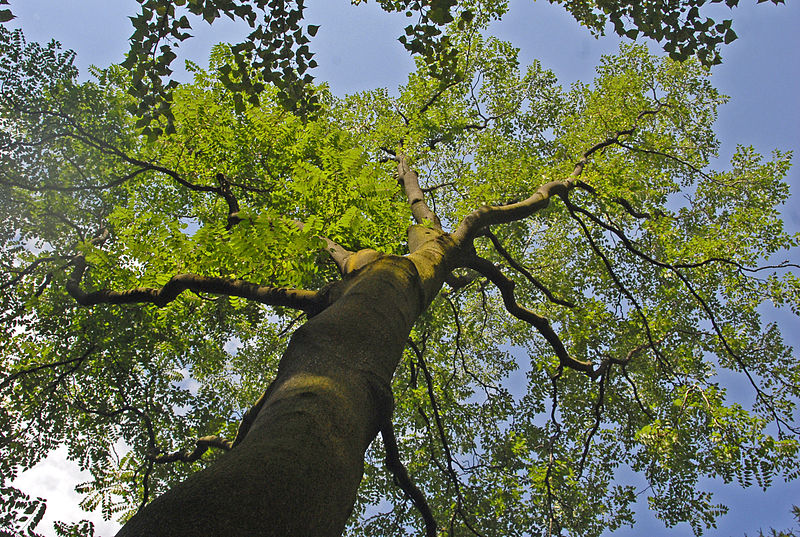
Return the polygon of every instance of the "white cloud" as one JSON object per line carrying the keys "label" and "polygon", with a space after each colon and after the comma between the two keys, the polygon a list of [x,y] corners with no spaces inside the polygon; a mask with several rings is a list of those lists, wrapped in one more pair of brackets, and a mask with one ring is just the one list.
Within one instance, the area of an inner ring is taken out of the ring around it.
{"label": "white cloud", "polygon": [[33,497],[41,497],[47,500],[47,508],[43,519],[37,528],[37,532],[47,537],[55,537],[53,525],[54,520],[71,523],[86,519],[94,523],[96,535],[104,537],[110,537],[116,534],[121,525],[115,521],[104,521],[99,511],[88,513],[82,510],[79,505],[82,498],[75,490],[75,486],[90,479],[89,473],[80,470],[76,463],[66,459],[66,448],[61,447],[52,452],[49,456],[27,471],[18,476],[12,485]]}

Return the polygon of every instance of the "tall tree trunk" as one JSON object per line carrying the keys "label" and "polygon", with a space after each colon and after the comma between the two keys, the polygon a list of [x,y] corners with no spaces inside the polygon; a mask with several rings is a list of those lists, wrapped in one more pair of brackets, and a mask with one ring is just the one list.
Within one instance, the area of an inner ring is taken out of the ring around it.
{"label": "tall tree trunk", "polygon": [[453,249],[447,236],[436,233],[434,239],[408,257],[381,256],[349,275],[332,291],[338,295],[333,304],[303,325],[293,334],[268,395],[244,440],[207,469],[200,471],[149,504],[123,527],[117,537],[193,536],[340,536],[352,510],[362,475],[365,450],[378,433],[380,422],[391,413],[391,380],[414,322],[437,293],[450,266],[446,261]]}

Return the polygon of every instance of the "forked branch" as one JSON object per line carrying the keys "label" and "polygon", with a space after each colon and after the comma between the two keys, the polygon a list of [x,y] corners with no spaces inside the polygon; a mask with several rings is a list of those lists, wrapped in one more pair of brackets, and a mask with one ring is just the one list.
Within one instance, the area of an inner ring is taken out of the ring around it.
{"label": "forked branch", "polygon": [[[453,464],[456,460],[451,449],[448,439],[435,393],[433,378],[427,366],[423,352],[410,337],[408,342],[417,359],[418,364],[423,373],[439,438],[446,457],[446,468],[440,466],[440,470],[444,471],[455,488],[456,492],[456,503],[453,515],[460,514],[465,525],[476,537],[483,537],[469,521],[463,507],[465,503],[461,482]],[[450,533],[453,534],[452,524],[453,520],[451,517],[451,524]],[[420,410],[424,418],[424,412]]]}
{"label": "forked branch", "polygon": [[92,344],[86,351],[79,356],[50,363],[36,365],[28,368],[19,370],[5,377],[0,384],[0,392],[17,379],[26,375],[34,373],[46,369],[54,369],[62,366],[78,364],[68,370],[70,373],[76,369],[95,351],[96,347]]}
{"label": "forked branch", "polygon": [[671,377],[675,377],[676,374],[666,357],[662,354],[656,341],[649,321],[642,307],[614,269],[609,259],[603,252],[593,237],[586,224],[576,213],[574,205],[565,197],[564,201],[569,211],[570,215],[579,225],[592,250],[602,260],[607,272],[614,282],[617,288],[634,307],[635,312],[642,322],[649,345],[652,348],[659,363],[666,373]]}
{"label": "forked branch", "polygon": [[[654,219],[653,215],[647,212],[637,210],[630,201],[622,197],[615,197],[611,199],[611,201],[621,206],[629,214],[635,218],[640,219]],[[582,181],[577,181],[576,187],[586,191],[599,198],[600,196],[596,189],[590,185]],[[663,217],[664,213],[658,209],[655,214],[657,217]]]}
{"label": "forked branch", "polygon": [[520,263],[507,251],[494,233],[487,229],[484,234],[491,242],[497,252],[507,261],[510,266],[520,273],[532,284],[547,297],[548,301],[567,307],[574,308],[575,304],[558,298],[525,267]]}
{"label": "forked branch", "polygon": [[[354,252],[350,251],[326,236],[318,235],[318,238],[325,242],[325,250],[337,266],[342,275],[346,274],[348,261]],[[299,220],[292,220],[292,223],[301,231],[305,228],[305,224]]]}
{"label": "forked branch", "polygon": [[475,256],[468,262],[468,266],[488,278],[500,291],[506,310],[513,316],[534,326],[550,345],[558,358],[561,365],[585,373],[594,379],[600,374],[596,371],[591,363],[578,360],[569,355],[563,343],[550,324],[549,320],[518,304],[514,295],[515,282],[506,276],[501,270],[488,260]]}
{"label": "forked branch", "polygon": [[[618,287],[625,292],[626,296],[634,305],[642,318],[646,321],[644,314],[630,292],[626,290],[618,278],[614,275],[609,261],[596,246],[586,225],[577,215],[579,213],[584,215],[601,228],[613,234],[620,239],[623,245],[628,251],[649,264],[670,270],[683,284],[705,313],[718,339],[729,356],[731,356],[747,378],[759,398],[769,409],[778,427],[779,436],[784,435],[781,427],[785,426],[794,433],[800,433],[800,428],[792,426],[784,419],[779,416],[770,396],[764,392],[755,379],[746,364],[743,356],[735,351],[722,330],[717,315],[686,275],[679,269],[689,267],[695,268],[707,264],[708,260],[699,263],[683,265],[676,265],[659,260],[647,254],[637,247],[634,243],[620,228],[605,222],[589,211],[574,205],[566,196],[564,200],[571,215],[579,224],[596,253],[600,256]],[[726,262],[742,270],[744,267],[732,261]],[[644,324],[648,332],[648,338],[652,341],[648,325]],[[657,356],[661,356],[656,346],[652,346]],[[717,257],[712,259],[720,261]]]}
{"label": "forked branch", "polygon": [[596,144],[583,153],[567,179],[550,181],[538,187],[532,195],[522,201],[505,205],[483,205],[465,217],[452,235],[457,244],[468,244],[488,226],[512,222],[526,218],[547,207],[554,195],[564,197],[570,191],[577,186],[578,180],[593,154],[611,145],[617,144],[621,136],[628,136],[635,131],[636,127],[620,131],[603,141]]}

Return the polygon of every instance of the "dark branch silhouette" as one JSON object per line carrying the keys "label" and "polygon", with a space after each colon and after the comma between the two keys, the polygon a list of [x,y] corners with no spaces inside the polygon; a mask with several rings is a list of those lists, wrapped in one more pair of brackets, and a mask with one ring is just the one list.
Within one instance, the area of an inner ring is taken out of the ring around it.
{"label": "dark branch silhouette", "polygon": [[532,284],[547,297],[548,301],[567,307],[574,308],[575,304],[565,300],[560,299],[554,296],[552,292],[543,284],[525,267],[515,259],[511,255],[504,247],[498,238],[488,228],[483,234],[489,238],[496,251],[509,263],[509,265],[520,273]]}
{"label": "dark branch silhouette", "polygon": [[563,343],[555,332],[547,319],[518,304],[514,295],[515,282],[503,274],[501,270],[488,260],[475,256],[469,262],[469,267],[477,271],[492,281],[501,293],[506,310],[513,316],[534,326],[550,345],[553,349],[561,364],[586,374],[593,378],[598,374],[591,363],[580,361],[569,355]]}
{"label": "dark branch silhouette", "polygon": [[87,292],[80,287],[80,283],[87,266],[85,259],[79,255],[73,259],[74,269],[66,284],[67,291],[80,305],[87,306],[103,303],[117,304],[150,303],[162,307],[174,300],[185,290],[215,294],[241,297],[272,306],[281,306],[316,313],[325,307],[325,296],[317,291],[264,286],[238,279],[203,276],[192,274],[179,274],[174,276],[160,289],[141,287],[123,291],[102,290]]}
{"label": "dark branch silhouette", "polygon": [[391,419],[386,419],[381,427],[381,433],[386,453],[385,463],[387,468],[394,476],[397,484],[409,498],[424,520],[426,537],[437,537],[437,524],[426,499],[421,490],[414,484],[400,458],[399,450]]}
{"label": "dark branch silhouette", "polygon": [[190,463],[200,459],[209,449],[214,448],[226,451],[230,450],[232,446],[232,442],[215,435],[198,438],[195,442],[195,447],[191,450],[187,449],[179,450],[169,453],[163,453],[159,454],[151,453],[147,454],[148,460],[158,464],[162,464],[176,462],[181,462]]}
{"label": "dark branch silhouette", "polygon": [[[625,234],[622,230],[603,221],[590,212],[573,204],[569,200],[565,199],[571,215],[578,221],[596,252],[602,257],[611,275],[610,263],[604,255],[597,248],[585,224],[576,214],[578,212],[585,215],[594,223],[617,236],[627,250],[643,260],[656,266],[668,269],[678,277],[692,296],[702,308],[710,322],[718,339],[727,353],[731,356],[744,373],[759,399],[766,405],[778,427],[778,435],[783,436],[782,425],[794,433],[800,432],[800,428],[793,427],[778,415],[770,397],[760,387],[746,365],[743,358],[734,350],[723,333],[716,315],[685,275],[675,265],[655,259],[640,250]],[[644,314],[638,304],[628,290],[624,288],[618,278],[611,274],[620,289],[624,289],[625,294],[632,302],[644,320]],[[649,326],[645,325],[650,339]],[[653,347],[658,354],[657,348]]]}

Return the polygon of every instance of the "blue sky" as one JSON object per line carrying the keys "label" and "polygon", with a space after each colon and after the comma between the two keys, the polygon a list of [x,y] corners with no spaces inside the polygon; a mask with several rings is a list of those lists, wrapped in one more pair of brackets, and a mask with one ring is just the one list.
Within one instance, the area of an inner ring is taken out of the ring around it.
{"label": "blue sky", "polygon": [[[723,49],[724,64],[714,68],[713,81],[732,101],[721,110],[717,126],[722,143],[720,169],[738,144],[751,145],[764,154],[776,149],[795,151],[795,163],[800,155],[800,30],[800,2],[782,6],[748,0],[731,13],[739,40]],[[342,94],[381,86],[393,89],[404,82],[413,63],[396,40],[407,19],[380,14],[373,3],[351,8],[348,0],[329,0],[312,3],[307,22],[322,25],[312,45],[320,66],[314,73],[319,81],[327,81],[335,93]],[[137,5],[134,0],[10,0],[17,19],[11,27],[22,27],[29,40],[46,41],[54,37],[78,53],[77,62],[84,74],[89,63],[102,66],[121,61],[132,28],[125,16],[134,12]],[[537,58],[556,73],[563,84],[590,79],[601,54],[615,52],[620,40],[611,36],[596,41],[558,6],[529,0],[512,0],[510,14],[493,28],[493,32],[520,47],[523,64]],[[731,506],[731,512],[720,520],[720,528],[708,534],[731,536],[755,535],[760,527],[792,527],[791,503],[800,504],[800,483],[778,484],[765,494],[758,489],[712,485],[718,492],[717,500]],[[53,458],[24,483],[30,493],[51,497],[50,514],[58,518],[84,518],[77,508],[76,496],[67,493],[82,478],[61,459]],[[194,38],[184,45],[181,57],[204,63],[213,42],[238,40],[245,33],[242,28],[223,20],[211,27],[199,22]],[[687,526],[667,530],[647,513],[645,503],[639,506],[641,524],[634,530],[621,530],[610,535],[621,537],[636,535],[692,535]],[[789,230],[800,231],[800,172],[796,166],[789,177],[794,199],[783,213]],[[797,317],[782,316],[784,332],[797,349],[800,345]],[[102,535],[111,535],[113,526],[97,526]],[[726,7],[715,6],[721,18],[731,14]]]}

